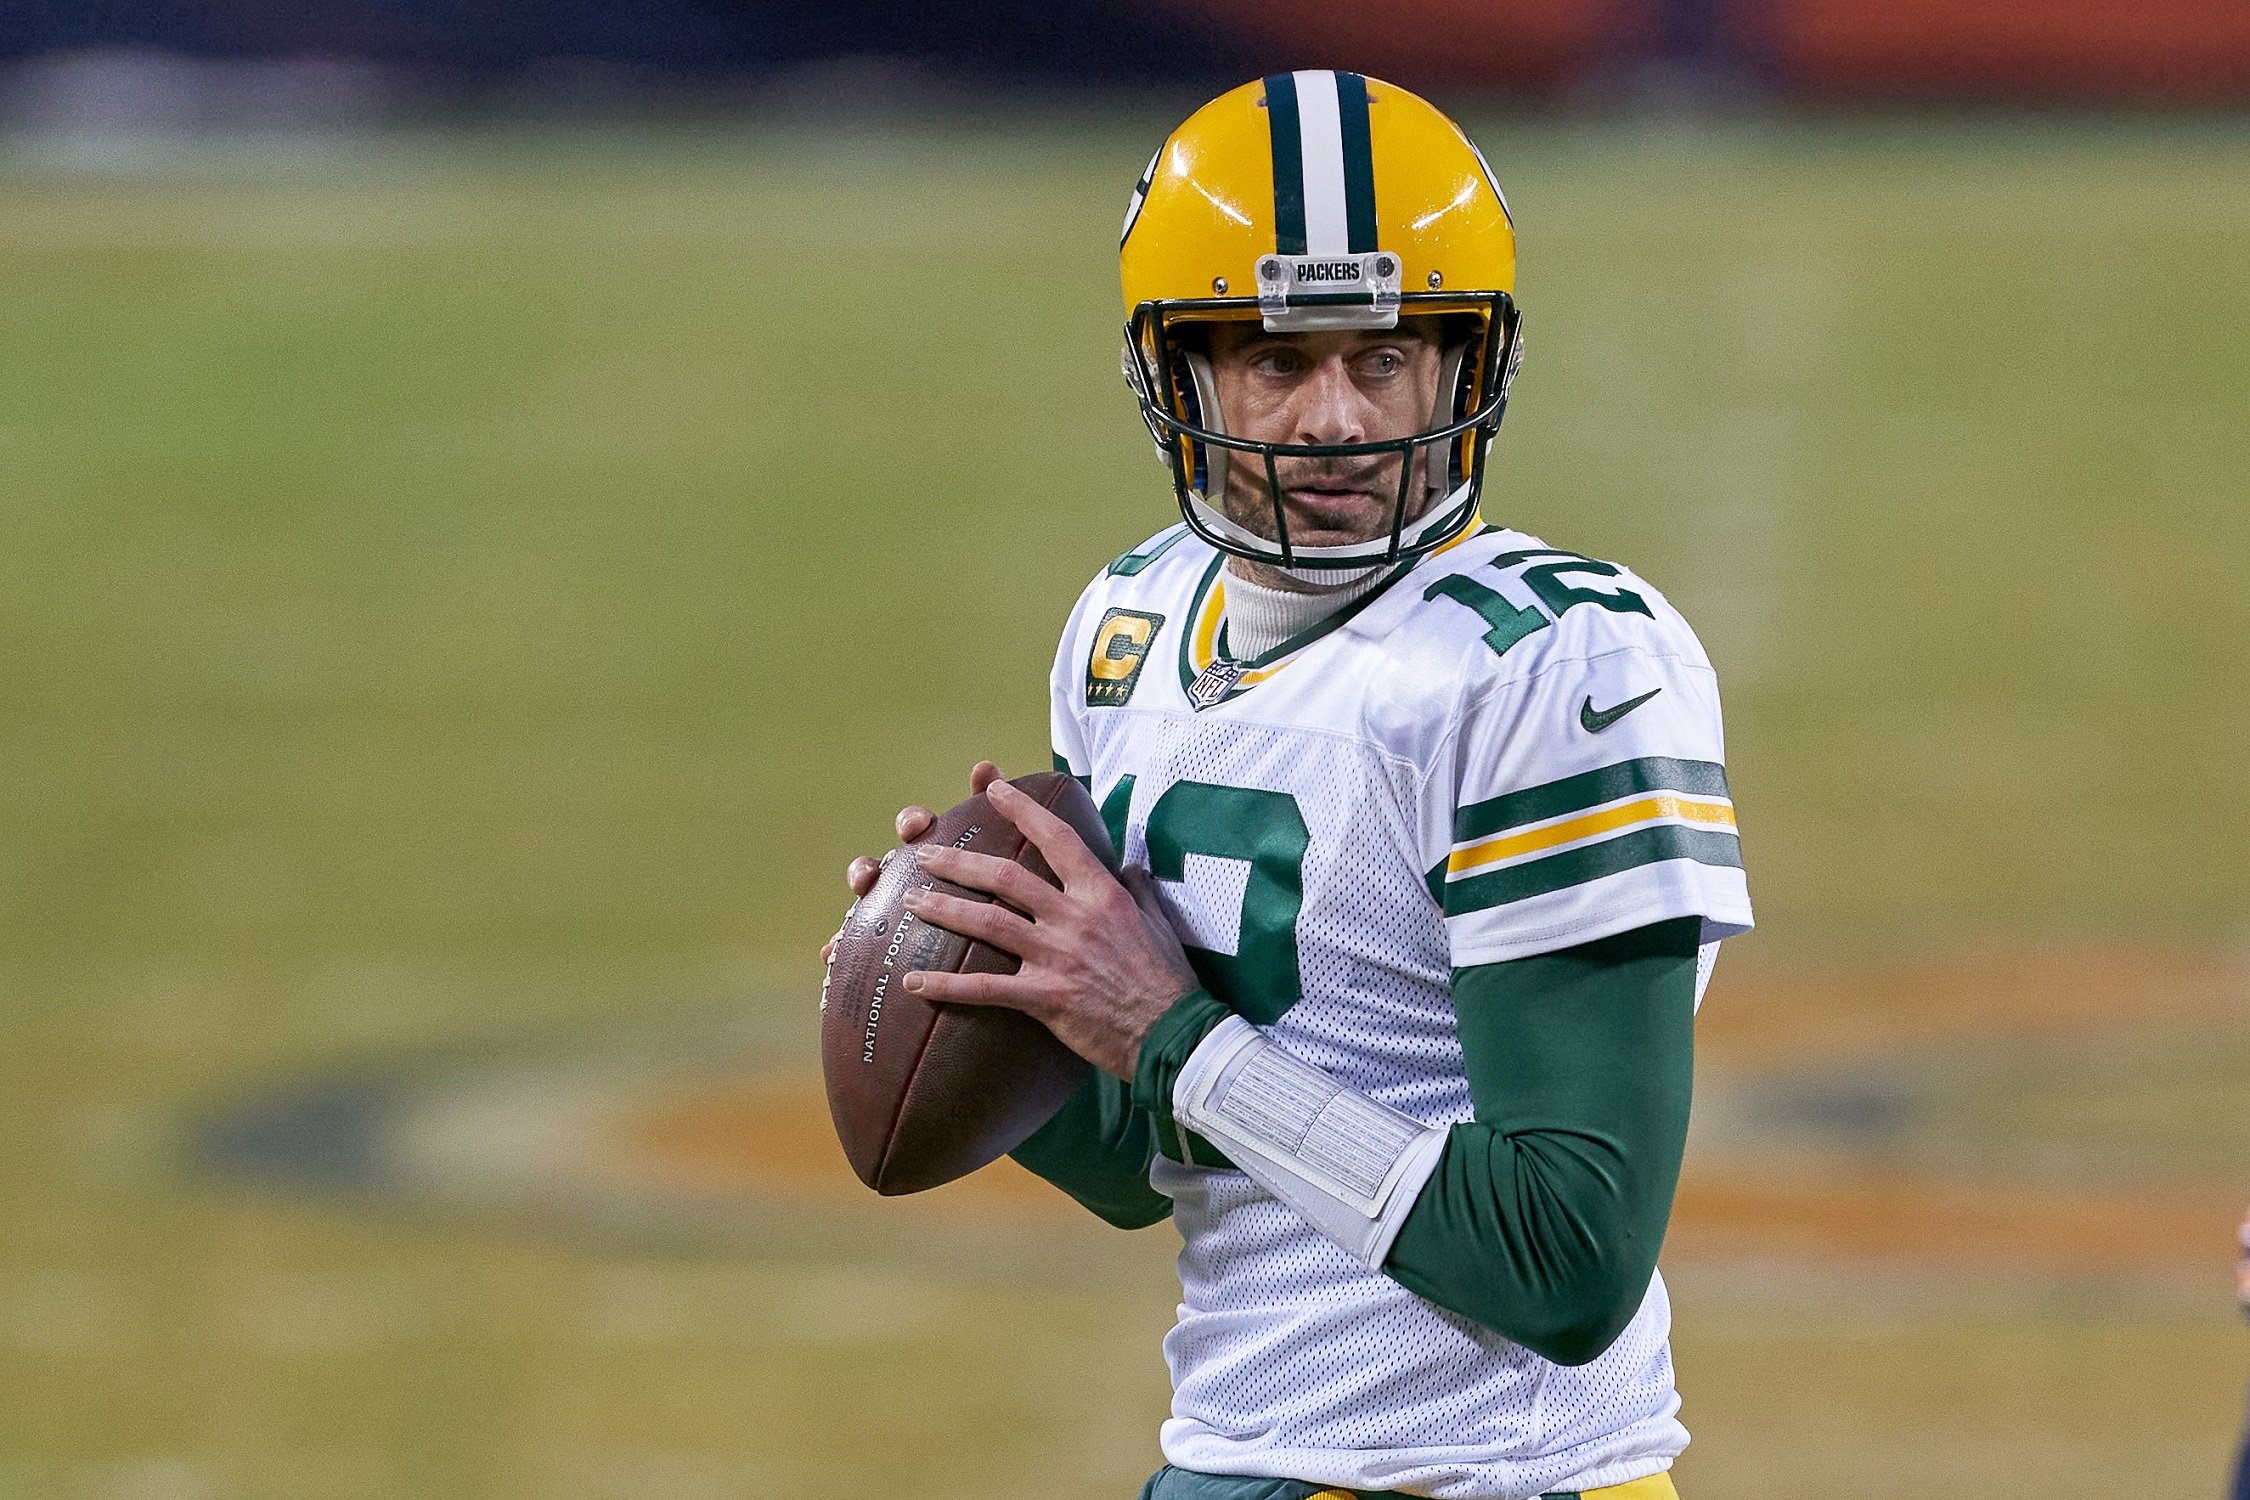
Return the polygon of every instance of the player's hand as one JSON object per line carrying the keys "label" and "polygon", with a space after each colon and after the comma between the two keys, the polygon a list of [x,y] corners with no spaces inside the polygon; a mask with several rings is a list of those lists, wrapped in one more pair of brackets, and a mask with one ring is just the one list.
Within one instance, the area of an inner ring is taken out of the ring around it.
{"label": "player's hand", "polygon": [[1121,882],[1064,820],[996,776],[983,787],[993,807],[1034,845],[1063,884],[1059,890],[1014,861],[952,848],[922,847],[913,852],[925,871],[947,882],[988,893],[998,899],[983,903],[932,891],[909,891],[904,904],[918,917],[1017,956],[1021,966],[1013,975],[911,971],[903,980],[908,991],[930,1001],[1002,1005],[1032,1015],[1088,1063],[1130,1080],[1143,1042],[1156,1021],[1198,982],[1145,871],[1128,867]]}
{"label": "player's hand", "polygon": [[[847,885],[855,903],[873,888],[881,868],[881,862],[873,857],[857,856],[848,863],[846,874]],[[893,822],[899,841],[903,845],[920,836],[935,821],[935,814],[928,808],[918,805],[910,805],[901,809]],[[981,760],[972,768],[969,780],[972,795],[984,792],[1000,775],[999,768],[990,760]],[[840,930],[822,945],[820,956],[824,965],[830,961]]]}
{"label": "player's hand", "polygon": [[2238,1263],[2238,1293],[2242,1312],[2246,1319],[2250,1319],[2250,1212],[2246,1214],[2238,1230],[2238,1243],[2240,1250],[2240,1259]]}

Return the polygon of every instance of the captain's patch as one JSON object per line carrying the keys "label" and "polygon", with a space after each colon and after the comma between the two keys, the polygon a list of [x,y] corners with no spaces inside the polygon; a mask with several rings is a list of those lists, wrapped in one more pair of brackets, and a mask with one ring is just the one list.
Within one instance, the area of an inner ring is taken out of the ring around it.
{"label": "captain's patch", "polygon": [[1161,615],[1114,607],[1105,613],[1096,629],[1087,669],[1085,696],[1089,707],[1121,706],[1128,702],[1147,659],[1149,649],[1164,621]]}

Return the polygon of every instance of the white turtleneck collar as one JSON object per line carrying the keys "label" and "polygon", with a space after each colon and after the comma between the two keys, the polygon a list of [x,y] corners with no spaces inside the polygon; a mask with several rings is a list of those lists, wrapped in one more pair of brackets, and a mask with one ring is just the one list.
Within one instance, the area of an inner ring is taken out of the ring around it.
{"label": "white turtleneck collar", "polygon": [[1372,591],[1390,571],[1382,566],[1344,576],[1345,582],[1327,582],[1308,590],[1281,589],[1259,584],[1236,573],[1230,564],[1225,574],[1225,615],[1229,655],[1238,660],[1253,660],[1326,619]]}

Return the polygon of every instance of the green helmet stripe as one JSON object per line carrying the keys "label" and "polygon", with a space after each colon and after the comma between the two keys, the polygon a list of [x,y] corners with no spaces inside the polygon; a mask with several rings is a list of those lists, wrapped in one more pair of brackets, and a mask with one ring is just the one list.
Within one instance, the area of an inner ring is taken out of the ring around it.
{"label": "green helmet stripe", "polygon": [[1336,73],[1350,252],[1356,254],[1379,250],[1368,94],[1365,76],[1348,72]]}
{"label": "green helmet stripe", "polygon": [[1272,148],[1277,254],[1303,256],[1307,251],[1303,167],[1303,148],[1295,77],[1290,72],[1266,76],[1264,83]]}

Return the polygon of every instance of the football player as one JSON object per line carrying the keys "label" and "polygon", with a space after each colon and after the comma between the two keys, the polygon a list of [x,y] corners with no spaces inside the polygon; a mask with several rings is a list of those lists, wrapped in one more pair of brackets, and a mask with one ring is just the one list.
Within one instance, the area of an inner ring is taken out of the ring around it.
{"label": "football player", "polygon": [[[2250,1318],[2250,1210],[2245,1216],[2237,1231],[2238,1247],[2238,1301],[2245,1318]],[[2233,1482],[2232,1500],[2250,1500],[2250,1425],[2246,1425]]]}
{"label": "football player", "polygon": [[[1408,91],[1348,72],[1269,75],[1213,100],[1167,138],[1132,192],[1121,248],[1128,381],[1171,476],[1182,520],[1118,557],[1087,587],[1065,630],[1051,676],[1054,759],[1096,795],[1126,868],[1115,880],[1063,823],[979,765],[971,776],[1063,877],[1056,890],[1006,862],[948,848],[917,851],[929,873],[1003,899],[915,898],[917,914],[1020,956],[1016,975],[908,975],[925,998],[1024,1009],[1099,1069],[1015,1158],[1113,1224],[1177,1226],[1183,1299],[1165,1350],[1176,1393],[1146,1500],[1280,1500],[1349,1495],[1669,1497],[1681,1449],[1663,1281],[1655,1274],[1689,1123],[1693,1017],[1719,941],[1751,926],[1712,669],[1686,621],[1636,574],[1484,520],[1481,487],[1522,351],[1511,212],[1485,160],[1454,123]],[[909,807],[897,825],[911,839],[931,815]],[[864,895],[876,865],[857,860],[848,881]]]}

